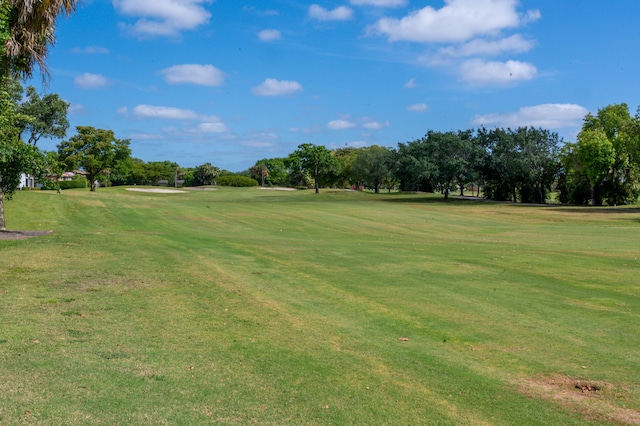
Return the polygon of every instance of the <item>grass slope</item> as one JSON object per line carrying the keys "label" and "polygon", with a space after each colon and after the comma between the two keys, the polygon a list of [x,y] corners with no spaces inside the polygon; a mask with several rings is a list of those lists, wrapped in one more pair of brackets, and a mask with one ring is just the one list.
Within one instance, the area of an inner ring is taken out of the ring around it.
{"label": "grass slope", "polygon": [[514,424],[640,424],[639,263],[640,213],[631,209],[580,209],[471,202],[444,202],[432,195],[286,192],[228,189],[171,194],[146,194],[111,188],[97,191],[69,190],[59,195],[43,192],[18,193],[7,205],[7,222],[12,229],[54,229],[53,235],[17,241],[0,241],[0,424]]}

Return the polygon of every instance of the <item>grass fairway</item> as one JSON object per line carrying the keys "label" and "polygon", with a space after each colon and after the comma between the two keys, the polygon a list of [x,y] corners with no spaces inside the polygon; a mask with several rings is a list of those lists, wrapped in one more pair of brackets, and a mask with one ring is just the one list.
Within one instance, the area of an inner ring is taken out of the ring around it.
{"label": "grass fairway", "polygon": [[445,203],[434,195],[288,192],[255,189],[226,189],[169,194],[146,194],[111,188],[92,193],[82,190],[19,193],[5,205],[10,229],[55,230],[53,235],[14,241],[0,240],[0,424],[314,424],[415,425],[419,424],[528,425],[640,424],[640,213],[631,209],[583,209],[453,201]]}

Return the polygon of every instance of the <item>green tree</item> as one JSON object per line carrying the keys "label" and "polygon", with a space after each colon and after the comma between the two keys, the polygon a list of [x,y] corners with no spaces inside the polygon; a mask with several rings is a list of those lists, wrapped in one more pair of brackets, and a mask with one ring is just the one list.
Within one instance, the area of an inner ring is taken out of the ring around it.
{"label": "green tree", "polygon": [[1,0],[0,5],[0,206],[0,229],[5,229],[4,208],[4,193],[10,196],[16,188],[20,173],[38,174],[38,170],[42,157],[34,147],[21,141],[14,127],[16,122],[23,122],[23,117],[15,115],[14,106],[6,89],[11,81],[10,77],[31,77],[34,68],[37,63],[46,76],[46,66],[45,61],[49,47],[55,40],[55,26],[58,15],[63,11],[68,15],[75,9],[76,0],[51,0],[47,1],[27,0]]}
{"label": "green tree", "polygon": [[35,146],[41,137],[63,139],[66,135],[69,124],[67,117],[67,113],[69,104],[60,98],[58,94],[48,94],[42,97],[37,92],[33,85],[26,88],[26,99],[18,105],[18,112],[30,117],[32,119],[19,123],[21,134],[25,131],[28,135],[27,143]]}
{"label": "green tree", "polygon": [[339,148],[334,151],[334,154],[340,164],[339,171],[336,176],[336,183],[343,188],[347,187],[351,184],[358,184],[357,180],[352,173],[352,169],[355,159],[362,148],[346,147],[344,148]]}
{"label": "green tree", "polygon": [[438,169],[434,154],[434,150],[427,137],[405,143],[399,143],[395,155],[393,174],[400,182],[401,189],[407,191],[433,191],[435,187],[435,178],[438,172]]}
{"label": "green tree", "polygon": [[6,225],[4,211],[4,200],[10,198],[19,186],[21,173],[27,173],[35,175],[39,174],[43,166],[42,156],[36,148],[21,141],[19,137],[19,131],[14,122],[27,118],[16,113],[14,104],[11,102],[9,94],[4,90],[0,90],[0,230],[6,230]]}
{"label": "green tree", "polygon": [[264,162],[258,161],[255,165],[250,168],[250,172],[253,177],[257,177],[260,181],[260,186],[263,187],[265,186],[265,181],[270,175],[268,166]]}
{"label": "green tree", "polygon": [[194,178],[194,182],[196,186],[207,185],[216,185],[216,180],[221,173],[221,171],[217,166],[213,166],[208,162],[204,164],[196,167],[193,174]]}
{"label": "green tree", "polygon": [[590,184],[592,205],[602,205],[602,199],[596,195],[596,189],[602,182],[604,178],[610,171],[616,160],[615,149],[605,133],[602,129],[594,128],[596,129],[585,129],[578,134],[577,151],[579,161],[584,165],[586,174]]}
{"label": "green tree", "polygon": [[97,129],[90,126],[77,126],[76,129],[77,134],[58,145],[58,151],[61,161],[65,163],[69,168],[82,168],[87,174],[87,178],[90,182],[90,190],[95,192],[97,179],[102,174],[108,174],[111,168],[115,166],[118,162],[123,160],[130,156],[129,140],[115,138],[113,131],[109,130]]}
{"label": "green tree", "polygon": [[320,180],[327,174],[338,169],[339,167],[339,162],[330,150],[323,146],[306,143],[299,145],[297,150],[292,155],[298,159],[299,159],[301,167],[309,173],[313,177],[315,189],[315,194],[319,193]]}
{"label": "green tree", "polygon": [[379,193],[384,180],[391,175],[391,171],[393,167],[393,157],[392,153],[388,148],[374,145],[360,150],[352,163],[352,174],[357,180],[361,181],[374,188],[375,193]]}
{"label": "green tree", "polygon": [[54,44],[57,17],[62,13],[68,15],[75,11],[77,0],[3,0],[0,5],[0,19],[1,24],[0,34],[2,45],[2,51],[0,55],[0,68],[2,77],[12,76],[30,78],[37,63],[44,76],[47,76],[46,59],[49,47]]}

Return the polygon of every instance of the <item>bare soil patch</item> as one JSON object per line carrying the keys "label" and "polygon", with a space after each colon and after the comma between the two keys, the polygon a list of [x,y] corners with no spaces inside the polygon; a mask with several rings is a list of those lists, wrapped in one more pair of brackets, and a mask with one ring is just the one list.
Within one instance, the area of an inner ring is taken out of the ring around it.
{"label": "bare soil patch", "polygon": [[184,193],[187,191],[170,189],[150,188],[125,188],[129,191],[139,192],[158,193]]}
{"label": "bare soil patch", "polygon": [[555,375],[551,376],[541,376],[520,382],[520,391],[527,396],[553,401],[575,412],[587,420],[606,421],[627,425],[640,425],[640,411],[621,407],[614,404],[612,400],[623,401],[630,390],[624,387],[601,381],[585,380],[562,375]]}
{"label": "bare soil patch", "polygon": [[45,235],[51,234],[54,232],[52,230],[46,231],[22,231],[18,230],[14,231],[8,230],[0,230],[0,240],[18,240],[23,239]]}

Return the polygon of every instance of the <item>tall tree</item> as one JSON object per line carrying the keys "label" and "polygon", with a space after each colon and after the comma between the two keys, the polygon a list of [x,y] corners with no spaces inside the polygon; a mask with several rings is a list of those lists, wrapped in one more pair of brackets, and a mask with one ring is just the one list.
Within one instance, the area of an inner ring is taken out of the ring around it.
{"label": "tall tree", "polygon": [[314,179],[315,193],[319,193],[320,179],[330,172],[339,169],[339,163],[333,153],[324,146],[306,143],[299,145],[297,150],[292,155],[299,159],[302,168],[312,175],[313,179]]}
{"label": "tall tree", "polygon": [[89,179],[92,191],[96,191],[96,183],[100,174],[107,173],[119,162],[130,156],[129,140],[115,138],[113,131],[109,130],[97,129],[90,126],[76,126],[77,134],[58,145],[58,151],[61,161],[71,168],[81,167],[87,174],[87,179]]}
{"label": "tall tree", "polygon": [[20,173],[26,173],[38,175],[43,166],[43,158],[36,148],[23,142],[19,138],[19,130],[15,125],[15,121],[26,119],[15,112],[15,106],[11,101],[8,93],[0,88],[0,230],[6,230],[6,225],[4,213],[4,204],[5,196],[8,200],[20,185]]}
{"label": "tall tree", "polygon": [[577,151],[580,162],[584,165],[588,179],[590,184],[591,192],[592,205],[602,205],[602,199],[596,196],[596,188],[601,184],[603,179],[610,171],[615,162],[616,156],[614,147],[602,129],[587,129],[580,132],[578,136]]}
{"label": "tall tree", "polygon": [[[13,107],[5,89],[10,81],[9,77],[31,77],[36,63],[46,77],[47,73],[45,61],[49,47],[55,40],[56,19],[60,13],[70,14],[75,8],[77,0],[1,0],[0,5],[0,104],[0,117],[2,121],[0,133],[0,191],[0,229],[5,229],[4,208],[4,191],[10,195],[17,185],[19,174],[25,172],[33,174],[38,173],[35,166],[42,159],[37,150],[14,137],[12,128],[16,121],[21,121],[20,117],[13,116]],[[10,117],[11,121],[5,119]]]}
{"label": "tall tree", "polygon": [[29,86],[26,90],[26,99],[18,105],[18,112],[32,118],[28,121],[19,123],[20,127],[21,133],[26,132],[28,135],[27,143],[35,146],[41,137],[63,139],[69,126],[67,115],[69,104],[54,93],[47,94],[41,97],[33,86]]}
{"label": "tall tree", "polygon": [[219,168],[211,165],[212,164],[208,162],[196,167],[194,171],[194,182],[196,186],[205,185],[215,185],[217,179],[221,172]]}
{"label": "tall tree", "polygon": [[269,169],[266,163],[259,161],[249,169],[252,176],[259,178],[261,183],[260,186],[263,187],[265,186],[265,181],[269,176]]}
{"label": "tall tree", "polygon": [[374,188],[375,193],[379,193],[384,180],[391,175],[391,171],[393,167],[393,157],[392,153],[388,148],[375,145],[359,150],[357,155],[354,160],[352,166],[352,175],[359,181],[365,182],[370,186]]}
{"label": "tall tree", "polygon": [[37,63],[44,76],[47,76],[46,59],[49,47],[54,44],[57,17],[62,13],[70,15],[75,9],[78,0],[2,0],[0,5],[5,35],[2,40],[2,51],[0,57],[0,70],[3,77],[9,75],[26,78],[30,78]]}

